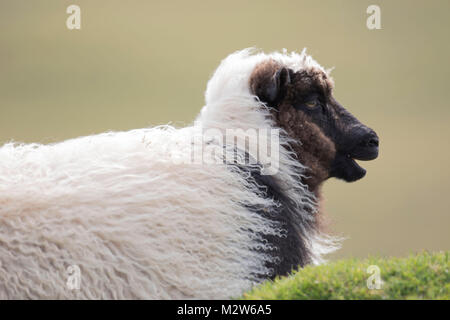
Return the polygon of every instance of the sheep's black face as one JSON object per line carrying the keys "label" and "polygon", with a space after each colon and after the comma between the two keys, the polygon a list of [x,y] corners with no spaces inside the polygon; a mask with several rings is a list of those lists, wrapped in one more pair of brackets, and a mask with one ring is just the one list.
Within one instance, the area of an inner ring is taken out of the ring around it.
{"label": "sheep's black face", "polygon": [[329,173],[330,177],[334,177],[342,179],[348,182],[356,181],[364,177],[366,171],[354,160],[371,160],[377,158],[378,154],[378,150],[379,140],[375,132],[361,123],[335,100],[331,95],[327,95],[320,92],[316,92],[299,98],[293,106],[298,111],[309,115],[311,121],[315,123],[333,143],[336,151],[334,158],[330,166]]}
{"label": "sheep's black face", "polygon": [[361,179],[367,172],[354,160],[372,160],[378,156],[378,138],[375,132],[361,123],[334,99],[332,95],[332,82],[325,73],[317,69],[302,70],[296,73],[283,67],[272,61],[269,61],[258,66],[254,71],[250,80],[251,89],[261,100],[273,107],[275,117],[280,127],[284,129],[293,138],[301,142],[300,144],[293,146],[301,162],[309,168],[309,176],[305,181],[313,192],[317,191],[318,186],[327,178],[334,177],[350,182]]}

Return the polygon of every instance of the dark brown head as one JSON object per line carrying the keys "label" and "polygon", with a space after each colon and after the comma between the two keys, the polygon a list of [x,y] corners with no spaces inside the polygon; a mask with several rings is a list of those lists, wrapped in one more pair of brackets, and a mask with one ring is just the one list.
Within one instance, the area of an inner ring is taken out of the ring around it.
{"label": "dark brown head", "polygon": [[335,100],[332,94],[333,82],[321,68],[311,67],[295,72],[272,60],[257,65],[250,78],[250,87],[253,93],[263,102],[272,108],[273,115],[278,126],[285,130],[289,136],[299,142],[292,146],[302,164],[309,168],[308,178],[304,181],[309,187],[311,191],[316,192],[323,181],[331,177],[335,177],[350,182],[363,178],[366,172],[355,160],[371,160],[377,158],[379,139],[375,132],[360,122]]}

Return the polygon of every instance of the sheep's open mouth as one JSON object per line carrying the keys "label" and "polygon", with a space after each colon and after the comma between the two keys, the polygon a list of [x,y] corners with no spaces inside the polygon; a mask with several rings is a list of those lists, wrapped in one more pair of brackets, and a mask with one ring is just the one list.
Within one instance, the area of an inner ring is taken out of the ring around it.
{"label": "sheep's open mouth", "polygon": [[358,150],[358,152],[346,153],[339,153],[337,154],[330,171],[332,177],[345,180],[345,181],[350,182],[356,181],[364,177],[367,171],[359,165],[356,160],[366,161],[375,159],[378,155],[378,148],[368,148],[363,150]]}
{"label": "sheep's open mouth", "polygon": [[358,180],[364,177],[366,173],[366,170],[359,165],[356,160],[349,155],[347,155],[349,164],[352,168],[351,173],[351,178],[346,181],[350,181],[349,182]]}

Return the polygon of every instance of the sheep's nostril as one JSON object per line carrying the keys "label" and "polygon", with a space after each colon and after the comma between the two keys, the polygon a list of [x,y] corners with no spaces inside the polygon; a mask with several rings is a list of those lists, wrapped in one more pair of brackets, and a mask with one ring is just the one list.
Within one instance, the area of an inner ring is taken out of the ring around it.
{"label": "sheep's nostril", "polygon": [[364,160],[362,161],[372,160],[378,157],[378,151],[379,141],[378,137],[374,132],[370,132],[364,139],[362,139],[356,148],[354,148],[350,154],[350,157],[357,160]]}
{"label": "sheep's nostril", "polygon": [[370,139],[367,142],[367,146],[372,147],[378,147],[379,145],[379,139],[375,137]]}

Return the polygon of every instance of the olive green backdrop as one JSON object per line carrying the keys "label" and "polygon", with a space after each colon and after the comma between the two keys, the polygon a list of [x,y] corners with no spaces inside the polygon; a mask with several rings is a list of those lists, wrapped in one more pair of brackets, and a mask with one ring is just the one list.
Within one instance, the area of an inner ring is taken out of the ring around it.
{"label": "olive green backdrop", "polygon": [[[405,255],[412,251],[450,249],[450,149],[449,107],[450,45],[450,1],[383,1],[377,0],[331,1],[121,1],[1,0],[0,5],[0,143],[15,141],[50,143],[64,139],[111,130],[122,130],[169,123],[179,126],[191,123],[203,104],[203,95],[207,81],[222,58],[236,50],[252,46],[268,51],[283,49],[300,50],[304,47],[325,67],[336,67],[332,74],[336,83],[335,94],[338,100],[363,122],[377,130],[381,140],[380,158],[363,164],[369,171],[364,179],[351,185],[337,180],[327,182],[324,189],[326,211],[332,221],[331,230],[347,238],[343,247],[333,258],[348,256],[364,257],[370,254]],[[381,6],[382,30],[367,30],[366,25],[366,9],[371,3]],[[71,3],[81,6],[81,30],[68,30],[65,23],[68,16],[66,9]]]}

